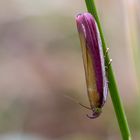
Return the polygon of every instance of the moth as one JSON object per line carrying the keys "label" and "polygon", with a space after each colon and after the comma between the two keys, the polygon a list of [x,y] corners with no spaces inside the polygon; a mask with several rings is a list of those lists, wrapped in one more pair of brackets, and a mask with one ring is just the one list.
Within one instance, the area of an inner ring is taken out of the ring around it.
{"label": "moth", "polygon": [[92,116],[87,115],[88,117],[92,119],[96,118],[100,115],[102,111],[102,107],[103,107],[107,97],[108,91],[108,82],[106,76],[105,66],[105,62],[103,52],[101,40],[99,30],[95,19],[91,14],[86,12],[87,13],[78,14],[76,17],[77,28],[78,30],[81,44],[82,54],[85,72],[86,83],[87,87],[87,91],[90,104],[90,107],[87,107],[81,104],[83,106],[93,111]]}

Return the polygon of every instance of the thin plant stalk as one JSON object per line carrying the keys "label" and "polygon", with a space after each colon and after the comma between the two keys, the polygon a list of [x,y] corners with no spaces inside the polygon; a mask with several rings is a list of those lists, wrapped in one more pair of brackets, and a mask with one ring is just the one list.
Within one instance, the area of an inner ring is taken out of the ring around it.
{"label": "thin plant stalk", "polygon": [[[118,122],[122,137],[123,140],[131,140],[131,134],[129,129],[128,124],[124,110],[120,97],[118,89],[116,83],[114,75],[112,68],[112,66],[110,65],[108,70],[108,74],[109,86],[110,94],[114,108]],[[104,53],[105,55],[106,50],[106,46],[103,33],[102,30],[100,22],[96,8],[95,1],[93,0],[85,0],[85,1],[88,11],[89,12],[94,16],[98,25],[99,31],[100,31],[101,39]],[[106,61],[106,65],[110,60],[108,54],[107,55],[105,61]]]}

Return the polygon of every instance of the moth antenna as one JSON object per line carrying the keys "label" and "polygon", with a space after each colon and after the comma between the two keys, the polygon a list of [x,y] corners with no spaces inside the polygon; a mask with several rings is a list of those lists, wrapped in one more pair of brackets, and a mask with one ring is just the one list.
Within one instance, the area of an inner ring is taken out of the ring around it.
{"label": "moth antenna", "polygon": [[75,99],[67,95],[63,95],[64,97],[72,101],[77,104],[79,104],[79,102]]}
{"label": "moth antenna", "polygon": [[79,102],[79,106],[80,105],[85,108],[89,110],[93,110],[91,108],[84,105]]}
{"label": "moth antenna", "polygon": [[83,107],[89,110],[93,110],[91,108],[84,105],[75,99],[67,95],[65,95],[63,96],[70,100],[77,104],[78,104]]}

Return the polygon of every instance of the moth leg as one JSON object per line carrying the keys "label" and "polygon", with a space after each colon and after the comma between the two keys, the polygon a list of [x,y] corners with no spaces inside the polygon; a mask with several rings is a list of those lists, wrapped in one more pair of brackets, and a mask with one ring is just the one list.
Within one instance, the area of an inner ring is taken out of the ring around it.
{"label": "moth leg", "polygon": [[108,64],[107,67],[109,68],[112,62],[112,59],[110,59]]}
{"label": "moth leg", "polygon": [[[105,65],[105,68],[107,71],[112,62],[112,59],[110,59],[107,65],[106,67]],[[109,48],[106,48],[106,52],[105,53],[104,58],[106,58],[109,51]]]}
{"label": "moth leg", "polygon": [[[112,59],[110,59],[109,63],[108,63],[106,67],[105,65],[105,69],[107,78],[108,79],[109,69],[110,66],[112,62]],[[108,84],[109,82],[107,79]]]}
{"label": "moth leg", "polygon": [[112,62],[112,59],[110,59],[107,65],[106,67],[105,65],[106,72],[108,70]]}
{"label": "moth leg", "polygon": [[109,51],[109,48],[106,48],[106,51],[104,57],[105,59]]}

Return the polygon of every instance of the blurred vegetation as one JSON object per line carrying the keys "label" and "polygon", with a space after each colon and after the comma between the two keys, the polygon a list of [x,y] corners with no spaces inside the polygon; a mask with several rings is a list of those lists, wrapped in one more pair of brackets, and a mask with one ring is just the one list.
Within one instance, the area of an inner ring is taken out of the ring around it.
{"label": "blurred vegetation", "polygon": [[[80,47],[74,16],[80,12],[85,11],[85,6],[84,1],[67,1],[61,0],[55,3],[50,1],[46,1],[40,0],[39,2],[30,0],[22,0],[18,1],[14,0],[10,1],[5,0],[0,2],[1,11],[0,14],[0,91],[0,136],[7,135],[15,133],[15,137],[19,133],[41,136],[40,140],[44,137],[46,139],[85,140],[83,139],[89,140],[94,138],[96,140],[116,140],[120,139],[118,127],[112,105],[109,97],[102,114],[97,120],[89,120],[86,116],[86,114],[92,113],[81,107],[74,102],[64,97],[69,96],[85,104],[89,104],[87,99],[85,79]],[[132,133],[134,139],[138,139],[140,134],[139,107],[139,93],[137,93],[137,84],[138,86],[135,70],[133,63],[132,54],[128,48],[127,43],[124,18],[125,16],[123,4],[121,0],[115,1],[116,0],[99,1],[97,3],[108,46],[110,46],[110,51],[109,53],[113,60],[113,65],[119,86],[121,94]],[[140,16],[138,13],[138,24],[139,26]]]}

